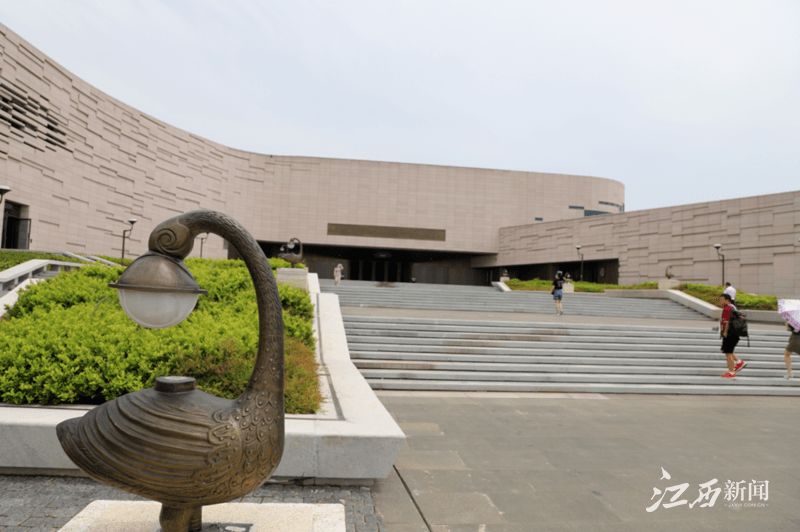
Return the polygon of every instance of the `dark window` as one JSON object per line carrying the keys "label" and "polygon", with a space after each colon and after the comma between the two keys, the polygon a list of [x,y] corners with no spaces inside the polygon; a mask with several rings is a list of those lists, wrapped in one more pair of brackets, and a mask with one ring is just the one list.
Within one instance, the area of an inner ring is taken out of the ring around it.
{"label": "dark window", "polygon": [[582,210],[585,208],[582,206],[569,206],[570,209],[577,209]]}
{"label": "dark window", "polygon": [[538,217],[534,219],[536,220],[534,221],[543,221],[543,218]]}
{"label": "dark window", "polygon": [[589,216],[600,215],[610,214],[610,213],[602,211],[589,210],[585,210],[584,213],[585,216]]}
{"label": "dark window", "polygon": [[607,205],[617,207],[619,210],[619,212],[624,212],[624,204],[617,204],[612,202],[600,201],[599,200],[599,204],[603,205]]}

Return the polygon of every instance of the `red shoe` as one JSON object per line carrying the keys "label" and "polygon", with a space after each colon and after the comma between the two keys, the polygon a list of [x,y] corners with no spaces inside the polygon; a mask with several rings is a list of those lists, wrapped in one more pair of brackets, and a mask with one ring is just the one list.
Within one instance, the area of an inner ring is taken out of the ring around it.
{"label": "red shoe", "polygon": [[729,372],[721,376],[723,378],[736,378],[736,374],[734,373]]}
{"label": "red shoe", "polygon": [[733,371],[737,372],[744,368],[747,364],[745,361],[741,360],[735,365],[735,370]]}

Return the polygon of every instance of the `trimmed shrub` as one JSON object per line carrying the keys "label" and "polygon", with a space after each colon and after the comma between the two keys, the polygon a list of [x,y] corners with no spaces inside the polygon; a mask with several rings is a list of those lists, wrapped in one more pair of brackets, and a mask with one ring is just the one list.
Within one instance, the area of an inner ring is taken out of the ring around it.
{"label": "trimmed shrub", "polygon": [[74,262],[79,263],[84,262],[79,259],[60,255],[36,253],[21,251],[5,251],[0,251],[0,271],[4,270],[31,260],[39,259],[44,260],[56,260],[64,262]]}
{"label": "trimmed shrub", "polygon": [[[199,388],[228,397],[234,397],[241,393],[251,373],[258,343],[258,321],[255,293],[243,261],[216,261],[188,258],[186,263],[201,285],[210,291],[208,296],[201,296],[196,309],[182,324],[166,329],[151,330],[136,325],[122,311],[115,291],[106,285],[118,278],[123,269],[94,265],[33,285],[22,292],[19,300],[0,324],[0,400],[17,404],[38,402],[44,404],[84,402],[99,403],[131,391],[152,386],[157,375],[188,374],[197,378]],[[286,343],[301,343],[313,354],[314,344],[310,320],[305,319],[311,304],[306,291],[304,301],[297,292],[283,300]],[[292,383],[287,360],[287,391],[307,389]],[[287,398],[287,405],[308,405],[309,398]],[[303,374],[299,378],[305,382],[309,378]]]}

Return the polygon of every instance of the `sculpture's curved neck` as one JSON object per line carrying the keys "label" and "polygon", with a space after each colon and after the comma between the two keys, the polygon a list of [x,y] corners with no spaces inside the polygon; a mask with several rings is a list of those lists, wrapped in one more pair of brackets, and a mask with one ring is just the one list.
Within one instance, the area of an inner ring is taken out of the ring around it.
{"label": "sculpture's curved neck", "polygon": [[195,237],[202,233],[214,233],[228,241],[238,252],[247,266],[255,287],[259,318],[259,344],[254,369],[245,392],[240,399],[246,401],[262,392],[271,391],[269,403],[282,414],[284,407],[284,362],[282,306],[275,279],[270,265],[259,244],[245,228],[229,216],[215,211],[199,210],[177,216],[158,225],[150,235],[149,250],[182,259],[191,252]]}

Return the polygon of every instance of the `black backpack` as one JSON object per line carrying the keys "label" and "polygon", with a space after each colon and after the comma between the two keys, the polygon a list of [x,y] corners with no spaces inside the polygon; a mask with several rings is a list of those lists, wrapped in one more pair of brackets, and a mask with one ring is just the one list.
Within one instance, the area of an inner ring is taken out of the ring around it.
{"label": "black backpack", "polygon": [[731,313],[729,327],[729,333],[739,337],[748,337],[748,348],[750,345],[746,315],[734,308],[731,308]]}

